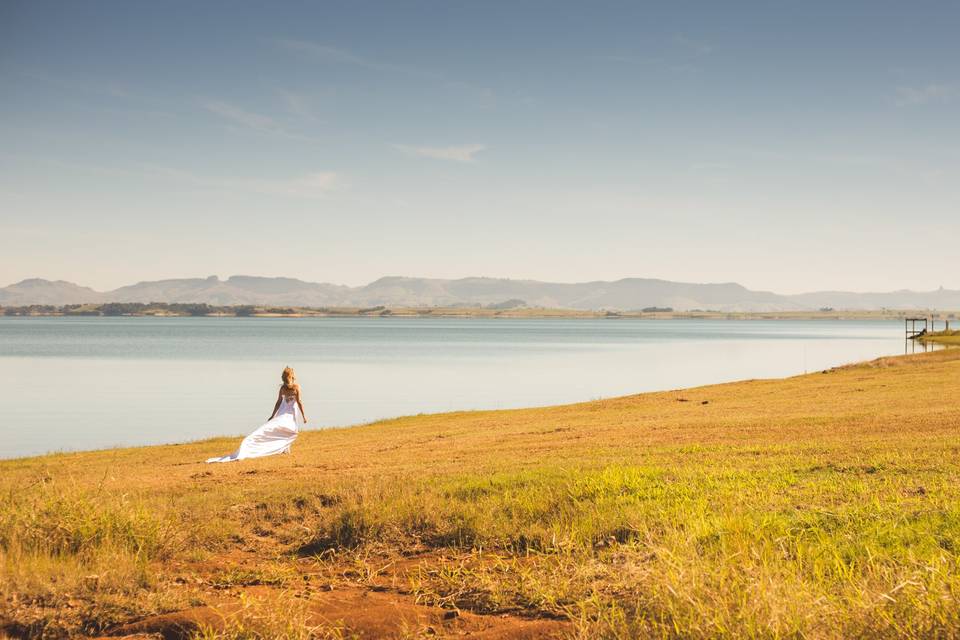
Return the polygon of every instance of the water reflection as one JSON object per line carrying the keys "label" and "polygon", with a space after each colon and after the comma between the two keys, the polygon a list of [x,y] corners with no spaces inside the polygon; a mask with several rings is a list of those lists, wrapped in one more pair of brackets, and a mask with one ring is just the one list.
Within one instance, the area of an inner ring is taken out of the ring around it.
{"label": "water reflection", "polygon": [[948,348],[952,345],[947,345],[915,339],[906,339],[905,342],[904,353],[908,355],[918,353],[924,353]]}

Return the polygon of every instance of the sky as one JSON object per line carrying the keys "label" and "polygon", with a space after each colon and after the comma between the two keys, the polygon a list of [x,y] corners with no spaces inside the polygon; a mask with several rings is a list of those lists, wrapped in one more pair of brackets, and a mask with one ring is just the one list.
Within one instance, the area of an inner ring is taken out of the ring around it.
{"label": "sky", "polygon": [[960,2],[574,2],[227,2],[6,0],[0,4],[0,287],[30,277],[62,279],[104,290],[143,280],[247,274],[361,285],[386,275],[451,278],[485,276],[569,282],[645,277],[694,282],[731,282],[784,293],[829,289],[872,291],[960,287]]}

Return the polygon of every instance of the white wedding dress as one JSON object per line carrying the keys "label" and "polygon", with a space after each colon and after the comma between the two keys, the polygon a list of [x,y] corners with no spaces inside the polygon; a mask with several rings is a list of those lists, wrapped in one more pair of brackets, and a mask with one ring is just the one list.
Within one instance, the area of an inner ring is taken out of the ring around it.
{"label": "white wedding dress", "polygon": [[250,458],[264,457],[276,454],[289,452],[292,444],[296,438],[304,421],[295,397],[288,397],[284,396],[274,417],[243,439],[238,449],[230,455],[206,459],[206,463],[227,462]]}

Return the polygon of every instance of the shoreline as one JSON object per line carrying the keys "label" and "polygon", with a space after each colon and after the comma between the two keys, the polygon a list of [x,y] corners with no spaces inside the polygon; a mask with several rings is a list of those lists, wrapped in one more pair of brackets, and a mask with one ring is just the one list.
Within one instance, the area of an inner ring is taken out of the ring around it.
{"label": "shoreline", "polygon": [[922,343],[938,344],[948,346],[960,346],[960,330],[945,330],[925,334],[916,337],[916,340]]}
{"label": "shoreline", "polygon": [[[706,388],[743,385],[753,382],[771,382],[778,383],[794,379],[830,373],[834,371],[867,366],[877,362],[903,358],[917,358],[931,352],[924,351],[917,353],[879,356],[875,358],[841,364],[825,369],[779,377],[761,378],[746,378],[689,387],[644,391],[594,400],[586,400],[544,405],[525,405],[520,407],[467,409],[388,416],[365,422],[325,426],[302,430],[300,435],[333,431],[347,431],[372,427],[386,423],[420,419],[440,418],[465,414],[545,411],[580,406],[598,402],[616,401],[670,393],[687,393]],[[210,443],[222,441],[233,442],[243,438],[245,433],[218,435],[191,440],[74,450],[54,450],[39,454],[14,457],[0,457],[0,466],[5,463],[29,461],[58,456],[66,457],[115,452],[129,452],[153,448],[202,446]],[[942,350],[948,349],[958,343],[948,343]]]}

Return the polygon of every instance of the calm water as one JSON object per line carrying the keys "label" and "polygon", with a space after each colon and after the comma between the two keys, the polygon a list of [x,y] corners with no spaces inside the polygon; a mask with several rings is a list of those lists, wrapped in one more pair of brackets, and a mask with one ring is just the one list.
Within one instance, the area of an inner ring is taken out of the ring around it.
{"label": "calm water", "polygon": [[283,365],[297,368],[310,428],[359,423],[392,416],[449,410],[544,405],[749,378],[783,376],[905,351],[901,321],[772,321],[670,320],[325,318],[321,319],[193,318],[4,318],[0,318],[0,457],[15,457],[46,452],[184,441],[222,435],[243,434],[265,421],[272,408]]}

